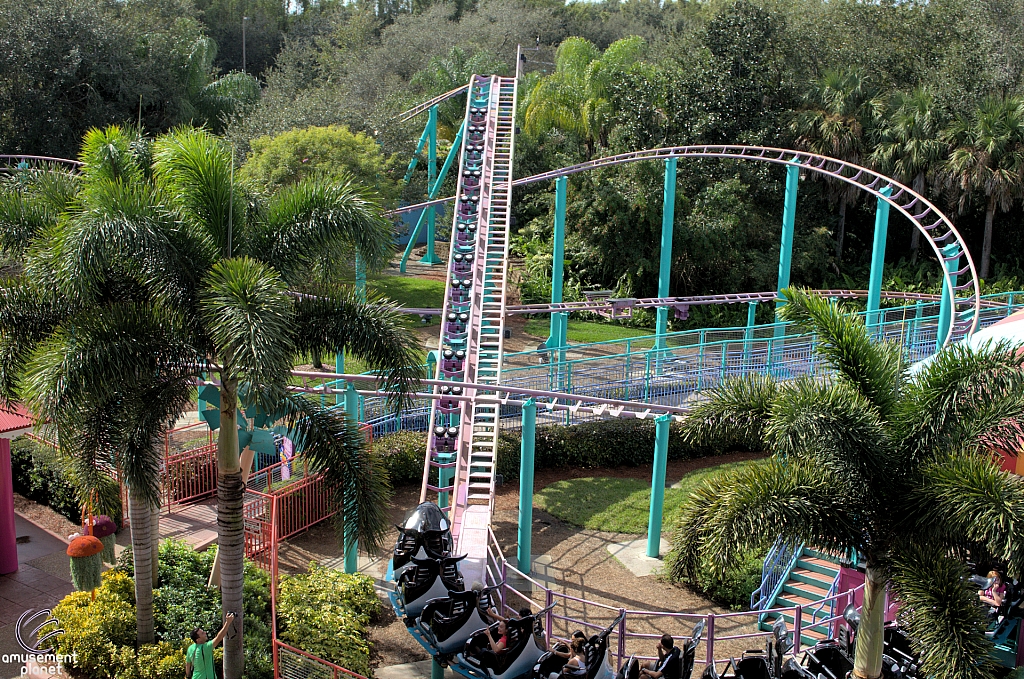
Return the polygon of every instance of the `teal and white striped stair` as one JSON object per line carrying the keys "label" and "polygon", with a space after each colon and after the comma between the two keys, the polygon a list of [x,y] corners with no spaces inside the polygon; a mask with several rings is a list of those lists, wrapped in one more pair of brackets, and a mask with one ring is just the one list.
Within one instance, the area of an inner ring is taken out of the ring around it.
{"label": "teal and white striped stair", "polygon": [[[787,578],[774,598],[767,602],[763,609],[803,606],[802,614],[801,646],[813,645],[829,637],[828,625],[812,623],[837,615],[831,601],[819,609],[818,602],[834,593],[833,588],[840,570],[840,561],[838,557],[803,546],[801,552]],[[764,614],[759,621],[759,629],[769,632],[777,614]],[[782,614],[790,631],[794,630],[794,617],[790,611]]]}

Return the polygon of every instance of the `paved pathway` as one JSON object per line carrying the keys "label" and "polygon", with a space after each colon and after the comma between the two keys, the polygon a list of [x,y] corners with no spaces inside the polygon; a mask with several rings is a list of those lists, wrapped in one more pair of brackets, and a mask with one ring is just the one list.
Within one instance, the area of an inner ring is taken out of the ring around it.
{"label": "paved pathway", "polygon": [[[11,574],[0,576],[0,648],[4,654],[21,653],[16,638],[17,619],[25,612],[50,609],[62,598],[72,591],[68,558],[65,553],[67,544],[21,517],[15,515],[19,570]],[[0,663],[0,677],[16,677],[20,675],[23,665],[19,663]],[[40,624],[36,622],[22,633],[26,634]]]}

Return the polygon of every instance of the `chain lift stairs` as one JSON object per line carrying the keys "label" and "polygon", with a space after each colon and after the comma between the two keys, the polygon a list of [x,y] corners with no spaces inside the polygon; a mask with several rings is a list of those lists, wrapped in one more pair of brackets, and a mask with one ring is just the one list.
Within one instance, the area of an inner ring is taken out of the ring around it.
{"label": "chain lift stairs", "polygon": [[[484,580],[488,528],[493,507],[497,447],[500,422],[500,404],[495,398],[479,403],[475,397],[497,395],[480,385],[500,385],[502,363],[514,144],[517,83],[515,78],[472,76],[467,99],[466,130],[459,167],[456,210],[453,219],[449,265],[441,327],[437,378],[453,384],[435,387],[435,393],[471,397],[471,401],[433,399],[429,421],[433,424],[428,440],[420,502],[426,501],[429,492],[437,493],[442,506],[446,504],[458,555],[467,555],[460,568],[466,581]],[[471,388],[457,386],[459,382],[478,385]]]}

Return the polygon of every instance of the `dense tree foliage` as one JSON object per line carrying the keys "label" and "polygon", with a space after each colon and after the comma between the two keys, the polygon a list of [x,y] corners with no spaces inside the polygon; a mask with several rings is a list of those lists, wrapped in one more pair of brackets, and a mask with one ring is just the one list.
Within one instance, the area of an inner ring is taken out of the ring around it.
{"label": "dense tree foliage", "polygon": [[[614,153],[670,145],[729,142],[806,148],[871,166],[912,185],[952,216],[988,282],[1023,275],[1021,96],[1024,92],[1024,8],[1011,0],[937,0],[925,3],[800,0],[717,0],[705,2],[558,2],[554,0],[246,0],[13,0],[0,8],[0,41],[9,57],[0,68],[0,148],[6,152],[42,152],[73,156],[79,133],[88,125],[139,120],[150,134],[190,121],[224,129],[242,164],[256,139],[314,126],[344,125],[379,144],[383,157],[402,165],[414,151],[424,119],[399,122],[399,111],[461,83],[473,72],[512,73],[519,44],[523,49],[516,173],[523,176]],[[781,172],[776,168],[705,161],[680,163],[672,293],[773,288],[781,206]],[[621,167],[570,179],[567,264],[570,295],[589,287],[621,287],[621,293],[653,295],[661,199],[661,166]],[[793,284],[862,287],[866,281],[875,202],[834,181],[801,183]],[[553,186],[537,185],[517,191],[514,205],[518,254],[527,259],[523,295],[540,294],[549,263]],[[937,262],[906,221],[895,216],[890,227],[888,284],[929,287],[937,280]],[[441,152],[455,135],[463,102],[455,98],[439,110]],[[263,87],[258,106],[247,106],[251,93],[238,78],[244,25],[247,69]],[[400,197],[413,202],[425,194],[425,163],[421,162]],[[388,166],[394,180],[402,169]]]}

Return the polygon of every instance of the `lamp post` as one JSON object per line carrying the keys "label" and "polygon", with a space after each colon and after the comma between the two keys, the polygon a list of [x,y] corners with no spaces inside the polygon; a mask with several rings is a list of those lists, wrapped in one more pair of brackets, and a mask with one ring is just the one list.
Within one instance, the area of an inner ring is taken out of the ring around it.
{"label": "lamp post", "polygon": [[243,16],[242,33],[242,72],[246,74],[246,22],[250,19],[246,16]]}

